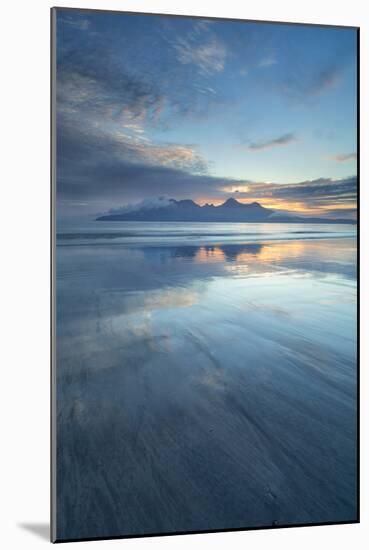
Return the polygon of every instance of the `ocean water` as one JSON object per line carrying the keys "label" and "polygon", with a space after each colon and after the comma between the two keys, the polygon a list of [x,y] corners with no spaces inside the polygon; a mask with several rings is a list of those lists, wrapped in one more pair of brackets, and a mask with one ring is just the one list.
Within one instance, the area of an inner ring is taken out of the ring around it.
{"label": "ocean water", "polygon": [[194,531],[356,520],[356,226],[293,224],[207,224],[177,223],[91,222],[85,225],[57,227],[57,538],[73,538]]}

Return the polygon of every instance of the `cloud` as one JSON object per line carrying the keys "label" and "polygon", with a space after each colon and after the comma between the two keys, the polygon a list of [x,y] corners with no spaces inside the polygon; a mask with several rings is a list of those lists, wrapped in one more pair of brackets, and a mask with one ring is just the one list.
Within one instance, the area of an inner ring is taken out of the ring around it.
{"label": "cloud", "polygon": [[271,55],[264,57],[259,63],[259,67],[269,67],[278,63],[278,62],[274,54],[271,54]]}
{"label": "cloud", "polygon": [[198,66],[198,67],[203,73],[210,74],[221,72],[224,70],[226,55],[225,47],[217,41],[213,40],[213,41],[198,45],[194,45],[180,39],[176,46],[179,61],[184,64],[192,63]]}
{"label": "cloud", "polygon": [[254,151],[258,151],[275,147],[284,146],[288,145],[297,141],[297,137],[292,133],[288,133],[279,137],[264,141],[256,142],[251,143],[248,147],[249,150]]}
{"label": "cloud", "polygon": [[[154,143],[144,136],[133,131],[120,131],[97,128],[87,123],[85,127],[69,124],[64,126],[61,122],[58,127],[58,168],[57,173],[59,190],[62,198],[105,200],[110,200],[114,197],[143,198],[149,194],[160,194],[173,192],[177,181],[195,181],[202,173],[205,177],[207,167],[205,162],[194,146],[178,144]],[[150,190],[150,181],[152,181],[152,190]]]}
{"label": "cloud", "polygon": [[313,98],[321,95],[336,87],[342,81],[346,67],[346,62],[343,61],[339,64],[333,64],[327,65],[314,72],[309,74],[305,67],[297,68],[294,73],[293,77],[290,76],[282,81],[281,91],[293,100],[305,100],[308,98]]}
{"label": "cloud", "polygon": [[204,160],[192,145],[183,145],[170,143],[166,144],[153,143],[149,139],[130,135],[126,133],[118,132],[106,138],[111,140],[111,153],[115,150],[116,154],[132,162],[140,162],[151,165],[166,166],[181,169],[190,170],[195,173],[201,173],[206,172],[207,166]]}
{"label": "cloud", "polygon": [[162,108],[163,100],[163,95],[157,86],[153,83],[121,71],[90,61],[87,56],[80,64],[78,56],[73,55],[75,60],[73,64],[67,63],[58,71],[57,80],[57,91],[58,113],[77,115],[91,119],[100,117],[100,122],[122,122],[129,112],[129,121],[153,121],[157,116],[158,110]]}
{"label": "cloud", "polygon": [[318,95],[336,86],[340,81],[342,77],[343,71],[343,67],[338,65],[332,65],[322,69],[316,76],[312,81],[307,91],[312,95]]}
{"label": "cloud", "polygon": [[347,154],[339,154],[331,156],[329,158],[336,161],[337,162],[345,162],[353,160],[357,160],[357,154],[355,153],[349,153]]}
{"label": "cloud", "polygon": [[[149,198],[161,196],[188,198],[217,194],[223,196],[221,189],[231,179],[214,177],[208,174],[206,163],[193,145],[154,143],[143,134],[129,128],[120,130],[103,128],[95,124],[95,120],[81,125],[79,119],[74,122],[62,117],[57,129],[57,187],[59,204],[65,208],[74,207],[82,201],[89,204],[85,209],[95,213],[100,210],[109,208],[115,204],[130,203]],[[236,180],[235,185],[243,183]]]}
{"label": "cloud", "polygon": [[147,137],[144,130],[139,121],[134,123],[127,123],[125,118],[121,125],[101,125],[98,118],[84,121],[82,126],[78,118],[74,122],[73,117],[61,117],[58,126],[58,153],[60,170],[67,169],[67,165],[79,162],[83,165],[109,159],[113,165],[123,159],[127,162],[132,163],[167,167],[188,170],[194,173],[204,173],[208,169],[205,161],[197,150],[195,145],[158,142],[154,142]]}
{"label": "cloud", "polygon": [[[208,30],[208,25],[196,26],[194,31],[183,36],[182,62],[178,61],[179,50],[178,25],[174,28],[176,35],[165,40],[160,36],[159,47],[152,48],[153,33],[141,36],[139,48],[134,26],[130,25],[131,18],[122,17],[119,28],[112,26],[111,33],[106,29],[101,14],[99,19],[92,16],[88,32],[80,33],[78,27],[82,24],[80,19],[71,16],[67,19],[58,16],[58,39],[57,90],[58,113],[80,118],[83,124],[86,119],[94,118],[97,124],[138,123],[165,129],[176,124],[180,118],[206,115],[211,109],[224,103],[225,99],[204,81],[204,75],[219,71],[224,63],[224,48],[214,33]],[[190,59],[197,64],[198,74],[195,80]],[[130,120],[126,120],[128,112]]]}
{"label": "cloud", "polygon": [[161,208],[165,208],[169,206],[173,205],[173,200],[168,197],[161,196],[156,198],[146,198],[140,201],[133,203],[126,204],[116,208],[110,208],[108,211],[109,214],[119,214],[141,210],[148,210]]}
{"label": "cloud", "polygon": [[89,29],[91,22],[87,19],[78,15],[76,13],[74,17],[62,17],[61,19],[63,23],[72,27],[79,30],[85,30]]}
{"label": "cloud", "polygon": [[199,302],[200,296],[198,292],[185,289],[175,288],[177,289],[169,289],[148,293],[145,299],[145,306],[148,310],[165,309],[169,309],[183,307],[191,307]]}
{"label": "cloud", "polygon": [[356,219],[357,217],[357,208],[334,208],[334,207],[327,210],[325,212],[325,216],[330,217],[328,218],[350,219]]}
{"label": "cloud", "polygon": [[206,22],[205,25],[201,22],[194,24],[192,30],[185,35],[178,37],[174,46],[178,61],[182,64],[186,65],[191,64],[196,66],[200,73],[207,75],[218,73],[224,71],[227,53],[225,45],[219,39]]}
{"label": "cloud", "polygon": [[[336,213],[344,210],[351,218],[353,212],[356,211],[357,191],[357,176],[352,176],[348,178],[338,179],[323,178],[287,184],[265,183],[248,182],[246,186],[240,186],[240,190],[236,195],[238,199],[250,201],[259,201],[263,204],[274,208],[318,214],[327,215],[335,211]],[[226,193],[236,193],[237,185],[227,185],[222,189]]]}
{"label": "cloud", "polygon": [[346,199],[351,198],[356,198],[357,188],[357,178],[354,176],[349,178],[339,179],[322,178],[314,180],[310,180],[293,184],[270,184],[269,191],[273,197],[286,197],[292,199],[308,197],[310,203],[316,203],[329,202],[331,199],[338,200],[342,198]]}

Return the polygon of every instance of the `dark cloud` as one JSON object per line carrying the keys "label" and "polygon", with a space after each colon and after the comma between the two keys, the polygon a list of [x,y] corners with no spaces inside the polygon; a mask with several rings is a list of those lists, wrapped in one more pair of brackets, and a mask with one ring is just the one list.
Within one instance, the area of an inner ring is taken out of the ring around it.
{"label": "dark cloud", "polygon": [[333,209],[331,208],[325,212],[325,216],[329,218],[352,219],[356,219],[357,217],[357,209],[355,208],[341,208]]}
{"label": "dark cloud", "polygon": [[205,173],[207,169],[206,163],[199,153],[194,145],[188,145],[160,142],[153,142],[140,133],[140,128],[137,124],[131,123],[129,128],[115,129],[96,129],[89,123],[84,127],[60,122],[58,129],[58,142],[59,173],[75,173],[89,166],[97,167],[97,165],[109,163],[113,166],[122,162],[129,163],[167,167],[190,170],[195,173]]}
{"label": "dark cloud", "polygon": [[245,183],[238,180],[215,177],[207,174],[207,165],[192,145],[161,144],[153,143],[139,135],[113,131],[108,133],[100,128],[94,130],[93,125],[88,125],[84,128],[70,122],[66,124],[60,123],[58,128],[57,153],[57,187],[59,199],[64,206],[79,205],[84,201],[90,205],[90,210],[112,207],[118,200],[118,204],[166,195],[171,197],[190,198],[205,196],[224,196],[222,189],[227,183],[240,184]]}
{"label": "dark cloud", "polygon": [[325,178],[293,184],[289,184],[277,186],[271,191],[273,197],[285,197],[289,199],[307,199],[310,205],[315,205],[335,202],[342,199],[346,201],[356,199],[357,187],[357,176],[338,180],[334,180]]}
{"label": "dark cloud", "polygon": [[134,201],[148,197],[153,198],[163,195],[182,198],[191,198],[205,196],[223,196],[222,187],[228,183],[240,184],[243,182],[215,177],[208,175],[194,174],[185,170],[160,166],[132,163],[128,162],[123,159],[108,160],[100,158],[94,162],[73,165],[68,172],[63,171],[59,174],[58,185],[58,192],[61,200],[84,201],[92,202],[93,205],[99,204],[103,207]]}
{"label": "dark cloud", "polygon": [[298,203],[303,204],[308,208],[314,208],[331,209],[332,206],[341,207],[347,206],[350,211],[350,206],[357,201],[357,176],[352,177],[335,180],[327,178],[322,178],[315,180],[299,182],[291,184],[259,183],[251,183],[247,185],[247,191],[239,192],[238,196],[244,199],[253,199],[257,196],[260,200],[271,201],[271,199],[287,203]]}
{"label": "dark cloud", "polygon": [[262,150],[281,146],[285,146],[289,144],[297,141],[297,137],[292,133],[288,133],[278,137],[264,141],[251,143],[248,147],[249,150],[254,151],[258,151]]}

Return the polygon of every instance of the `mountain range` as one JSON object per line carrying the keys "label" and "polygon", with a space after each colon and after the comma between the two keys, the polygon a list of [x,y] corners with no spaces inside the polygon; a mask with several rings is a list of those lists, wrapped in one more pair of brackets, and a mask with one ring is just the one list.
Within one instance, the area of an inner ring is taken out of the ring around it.
{"label": "mountain range", "polygon": [[163,222],[167,221],[176,222],[222,222],[283,223],[341,223],[345,224],[350,223],[356,223],[355,220],[341,219],[331,219],[300,216],[284,212],[280,212],[264,207],[257,202],[246,204],[240,202],[233,198],[229,198],[224,203],[217,206],[211,204],[199,205],[192,200],[180,200],[170,199],[164,206],[156,205],[151,207],[146,205],[143,207],[120,212],[114,211],[108,213],[97,218],[97,221],[142,221]]}

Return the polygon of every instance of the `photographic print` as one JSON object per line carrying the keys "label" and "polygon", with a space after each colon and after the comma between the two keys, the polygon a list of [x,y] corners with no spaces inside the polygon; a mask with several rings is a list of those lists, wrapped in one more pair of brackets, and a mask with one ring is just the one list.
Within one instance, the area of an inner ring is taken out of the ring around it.
{"label": "photographic print", "polygon": [[52,290],[52,541],[60,541],[358,522],[357,398],[358,374],[357,354],[358,28],[55,8],[52,12]]}

